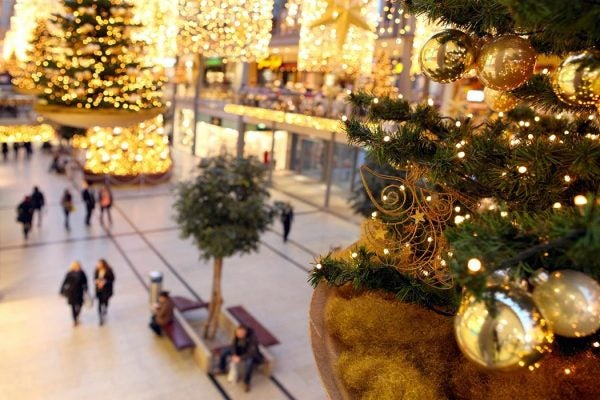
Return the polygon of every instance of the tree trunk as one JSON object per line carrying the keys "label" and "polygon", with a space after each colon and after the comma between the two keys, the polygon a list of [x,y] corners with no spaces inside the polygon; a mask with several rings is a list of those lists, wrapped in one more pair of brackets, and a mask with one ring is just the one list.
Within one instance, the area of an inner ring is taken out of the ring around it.
{"label": "tree trunk", "polygon": [[223,259],[221,258],[215,258],[213,266],[213,279],[210,303],[208,313],[208,320],[204,332],[204,337],[207,339],[214,339],[218,326],[219,318],[222,302],[221,287],[221,283]]}

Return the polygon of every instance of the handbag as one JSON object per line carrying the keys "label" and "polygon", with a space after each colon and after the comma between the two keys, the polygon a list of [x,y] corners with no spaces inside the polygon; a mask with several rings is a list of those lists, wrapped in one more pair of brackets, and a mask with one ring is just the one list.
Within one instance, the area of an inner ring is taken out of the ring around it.
{"label": "handbag", "polygon": [[230,382],[237,382],[239,378],[239,363],[236,363],[232,361],[230,361],[229,372],[228,371],[227,381]]}
{"label": "handbag", "polygon": [[84,304],[87,309],[91,309],[92,308],[94,303],[94,299],[87,290],[84,293]]}
{"label": "handbag", "polygon": [[69,292],[70,288],[70,283],[66,282],[62,285],[60,292],[61,295],[65,297],[68,297]]}

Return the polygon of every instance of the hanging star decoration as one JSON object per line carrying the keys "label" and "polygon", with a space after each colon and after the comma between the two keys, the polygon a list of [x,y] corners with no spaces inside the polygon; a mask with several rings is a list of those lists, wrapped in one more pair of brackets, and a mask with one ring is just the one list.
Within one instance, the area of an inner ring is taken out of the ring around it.
{"label": "hanging star decoration", "polygon": [[[374,217],[364,223],[363,228],[366,245],[377,254],[378,261],[385,265],[396,269],[401,273],[412,276],[436,288],[448,288],[453,286],[452,277],[442,257],[449,250],[442,232],[452,218],[457,197],[443,189],[430,187],[424,178],[424,171],[414,166],[399,173],[400,177],[383,175],[365,166],[361,166],[361,176],[367,193],[377,210]],[[377,198],[368,186],[365,173],[389,183]]]}
{"label": "hanging star decoration", "polygon": [[355,26],[363,30],[372,31],[372,29],[364,18],[361,12],[363,8],[361,0],[327,0],[327,8],[321,17],[309,24],[310,29],[315,27],[329,25],[334,25],[336,34],[337,47],[341,50],[346,40],[350,26]]}

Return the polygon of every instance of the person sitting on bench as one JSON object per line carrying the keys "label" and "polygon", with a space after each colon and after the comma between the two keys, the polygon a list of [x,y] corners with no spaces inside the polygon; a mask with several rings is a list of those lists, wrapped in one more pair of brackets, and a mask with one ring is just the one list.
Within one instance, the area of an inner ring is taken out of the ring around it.
{"label": "person sitting on bench", "polygon": [[225,373],[228,360],[230,360],[230,368],[237,368],[242,364],[244,367],[244,383],[246,392],[250,391],[250,384],[254,368],[263,361],[263,357],[258,347],[258,342],[252,330],[244,325],[241,325],[236,328],[234,338],[231,346],[223,351],[220,356],[218,373]]}
{"label": "person sitting on bench", "polygon": [[165,327],[172,323],[173,319],[173,313],[174,305],[167,291],[162,291],[159,296],[157,304],[153,306],[153,313],[149,327],[157,334],[155,335],[161,336],[163,331]]}
{"label": "person sitting on bench", "polygon": [[66,171],[66,166],[67,162],[65,161],[61,161],[60,157],[58,154],[54,154],[52,162],[49,168],[49,172],[55,172],[58,174],[64,174]]}

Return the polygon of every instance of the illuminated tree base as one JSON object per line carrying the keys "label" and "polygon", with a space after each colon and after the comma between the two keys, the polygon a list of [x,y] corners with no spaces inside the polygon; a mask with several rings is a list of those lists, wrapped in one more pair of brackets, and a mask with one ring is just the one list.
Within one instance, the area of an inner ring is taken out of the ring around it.
{"label": "illuminated tree base", "polygon": [[80,109],[72,107],[39,104],[34,108],[37,113],[49,120],[62,125],[87,129],[97,127],[129,127],[155,117],[163,113],[165,109],[161,107],[137,111],[133,111],[114,109]]}
{"label": "illuminated tree base", "polygon": [[87,182],[94,183],[108,183],[111,185],[119,185],[146,184],[150,185],[163,183],[170,179],[172,172],[172,166],[166,171],[161,173],[132,175],[122,175],[100,174],[96,174],[84,168],[84,178]]}
{"label": "illuminated tree base", "polygon": [[73,146],[86,151],[83,169],[86,176],[90,181],[110,180],[114,183],[134,183],[145,182],[152,183],[166,180],[170,175],[173,164],[170,155],[168,137],[164,134],[162,115],[153,119],[128,128],[97,128],[89,129],[85,137],[74,137]]}

